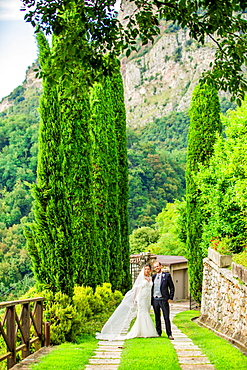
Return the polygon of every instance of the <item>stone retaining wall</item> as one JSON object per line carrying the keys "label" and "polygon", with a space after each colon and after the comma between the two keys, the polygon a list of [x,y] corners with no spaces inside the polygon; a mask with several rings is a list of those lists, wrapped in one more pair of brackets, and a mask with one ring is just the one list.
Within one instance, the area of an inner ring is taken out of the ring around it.
{"label": "stone retaining wall", "polygon": [[218,266],[206,257],[204,260],[203,285],[200,322],[224,334],[246,350],[247,350],[247,286],[233,277],[231,270],[217,267]]}

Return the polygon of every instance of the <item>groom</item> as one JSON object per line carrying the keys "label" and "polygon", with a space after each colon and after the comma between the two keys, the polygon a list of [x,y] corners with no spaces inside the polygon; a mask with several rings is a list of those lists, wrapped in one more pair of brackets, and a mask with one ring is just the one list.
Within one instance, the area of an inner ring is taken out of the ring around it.
{"label": "groom", "polygon": [[155,315],[156,327],[157,332],[160,337],[162,332],[161,325],[161,314],[160,310],[162,310],[166,328],[166,332],[170,340],[174,339],[172,335],[171,329],[171,325],[169,315],[169,300],[172,300],[174,295],[174,285],[170,274],[162,271],[162,265],[158,261],[154,263],[154,269],[156,273],[152,277],[153,282],[152,293],[152,303]]}

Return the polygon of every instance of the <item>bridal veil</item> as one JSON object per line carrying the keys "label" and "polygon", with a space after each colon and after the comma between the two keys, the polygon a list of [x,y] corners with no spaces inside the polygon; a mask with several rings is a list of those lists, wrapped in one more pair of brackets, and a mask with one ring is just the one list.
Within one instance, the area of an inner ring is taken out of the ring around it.
{"label": "bridal veil", "polygon": [[96,338],[104,340],[113,340],[120,336],[124,329],[128,327],[132,319],[136,317],[137,311],[137,307],[136,302],[138,298],[138,294],[141,286],[144,279],[144,269],[143,267],[137,278],[131,290],[126,293],[122,301],[108,320],[103,327],[100,333],[96,333]]}

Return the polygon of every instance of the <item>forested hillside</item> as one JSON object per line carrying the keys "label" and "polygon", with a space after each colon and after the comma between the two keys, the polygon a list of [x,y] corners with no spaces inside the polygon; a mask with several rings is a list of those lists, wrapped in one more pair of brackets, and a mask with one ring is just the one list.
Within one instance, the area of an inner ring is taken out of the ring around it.
{"label": "forested hillside", "polygon": [[167,204],[183,197],[185,190],[185,178],[184,174],[185,168],[186,149],[189,118],[187,113],[175,113],[175,112],[152,122],[148,125],[142,128],[128,128],[127,132],[128,138],[129,179],[129,205],[130,227],[132,231],[135,227],[150,226],[155,223],[155,218]]}
{"label": "forested hillside", "polygon": [[28,221],[31,217],[30,213],[32,201],[30,190],[28,185],[34,182],[36,178],[37,154],[37,149],[39,118],[38,108],[41,89],[35,84],[31,86],[25,82],[22,86],[17,87],[8,97],[8,105],[11,107],[0,113],[0,225],[0,294],[3,300],[11,292],[11,288],[20,280],[24,279],[18,286],[18,290],[23,291],[32,283],[31,261],[25,248],[25,239],[23,235],[23,229],[21,224]]}

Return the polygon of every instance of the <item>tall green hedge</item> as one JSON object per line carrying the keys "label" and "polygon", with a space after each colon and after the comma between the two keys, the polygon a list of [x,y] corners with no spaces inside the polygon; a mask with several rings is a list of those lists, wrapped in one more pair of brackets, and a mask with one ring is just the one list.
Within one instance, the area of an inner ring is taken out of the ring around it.
{"label": "tall green hedge", "polygon": [[201,299],[202,276],[203,268],[202,262],[203,256],[202,248],[200,244],[202,235],[202,225],[204,217],[202,207],[202,203],[200,197],[200,191],[195,183],[194,176],[199,170],[201,165],[206,166],[213,152],[213,147],[216,137],[216,132],[222,131],[222,125],[220,119],[220,106],[217,91],[208,85],[199,84],[194,90],[192,97],[190,112],[190,123],[188,143],[187,156],[186,181],[186,200],[187,222],[187,245],[189,264],[190,288],[193,298],[199,303]]}
{"label": "tall green hedge", "polygon": [[66,211],[66,201],[65,194],[63,190],[63,157],[61,148],[62,122],[61,106],[59,100],[59,90],[56,84],[50,83],[52,77],[49,73],[52,69],[52,64],[51,51],[44,35],[40,34],[37,37],[39,49],[39,58],[43,73],[43,93],[40,105],[41,122],[39,136],[39,150],[38,159],[37,182],[33,187],[34,199],[34,213],[36,222],[30,225],[26,232],[28,247],[33,263],[35,274],[39,282],[48,287],[53,291],[60,290],[69,294],[73,288],[73,266],[71,263],[71,255],[64,252],[67,250],[71,251],[69,234],[70,234],[70,216]]}

